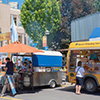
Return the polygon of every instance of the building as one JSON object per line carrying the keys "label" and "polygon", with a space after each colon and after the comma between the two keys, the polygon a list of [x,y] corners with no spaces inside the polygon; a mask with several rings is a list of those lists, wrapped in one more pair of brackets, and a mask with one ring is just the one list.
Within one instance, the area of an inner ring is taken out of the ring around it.
{"label": "building", "polygon": [[10,8],[16,9],[20,9],[19,8],[18,2],[9,2]]}
{"label": "building", "polygon": [[[28,45],[29,44],[28,41],[28,35],[26,34],[24,29],[21,25],[20,18],[20,14],[19,16],[20,13],[20,11],[21,10],[17,9],[10,8],[10,5],[4,4],[3,5],[2,0],[0,0],[1,4],[0,2],[0,32],[3,33],[10,32],[10,28],[12,23],[12,17],[13,15],[16,26],[17,31],[19,40],[20,42]],[[4,42],[0,42],[0,46],[6,45],[7,43],[7,41],[2,41]]]}
{"label": "building", "polygon": [[88,40],[89,37],[93,31],[96,27],[100,27],[100,12],[97,13],[93,14],[92,14],[85,17],[80,18],[75,20],[71,22],[71,40],[72,42],[77,41],[84,41]]}
{"label": "building", "polygon": [[0,3],[2,3],[2,0],[0,0]]}
{"label": "building", "polygon": [[[0,33],[3,33],[10,32],[10,6],[5,4],[0,3]],[[6,45],[7,43],[7,41],[2,41],[4,42],[0,41],[0,46]]]}

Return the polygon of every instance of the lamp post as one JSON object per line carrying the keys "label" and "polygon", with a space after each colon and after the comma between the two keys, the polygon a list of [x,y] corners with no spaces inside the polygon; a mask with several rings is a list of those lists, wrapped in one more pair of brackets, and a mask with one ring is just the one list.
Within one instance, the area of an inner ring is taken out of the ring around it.
{"label": "lamp post", "polygon": [[47,37],[47,47],[48,45],[48,36],[50,33],[47,29],[45,33]]}

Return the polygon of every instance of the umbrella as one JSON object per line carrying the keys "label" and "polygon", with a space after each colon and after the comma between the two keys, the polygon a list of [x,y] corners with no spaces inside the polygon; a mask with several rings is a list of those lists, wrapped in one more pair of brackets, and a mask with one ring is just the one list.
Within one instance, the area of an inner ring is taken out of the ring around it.
{"label": "umbrella", "polygon": [[35,48],[21,43],[17,41],[16,41],[11,44],[1,47],[0,48],[0,52],[13,53],[30,53],[39,52],[43,52],[43,51]]}

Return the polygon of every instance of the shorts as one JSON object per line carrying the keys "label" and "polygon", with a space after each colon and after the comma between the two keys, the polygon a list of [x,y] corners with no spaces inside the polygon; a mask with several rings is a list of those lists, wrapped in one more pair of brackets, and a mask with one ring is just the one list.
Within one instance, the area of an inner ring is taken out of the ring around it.
{"label": "shorts", "polygon": [[82,87],[83,82],[83,78],[81,77],[76,77],[76,85],[81,85]]}

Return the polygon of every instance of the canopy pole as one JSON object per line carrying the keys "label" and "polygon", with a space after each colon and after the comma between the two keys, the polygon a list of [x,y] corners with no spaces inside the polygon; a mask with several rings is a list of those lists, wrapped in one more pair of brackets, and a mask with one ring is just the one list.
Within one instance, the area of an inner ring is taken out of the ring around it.
{"label": "canopy pole", "polygon": [[32,57],[32,89],[34,92],[34,74],[33,63],[33,53],[31,53]]}
{"label": "canopy pole", "polygon": [[[8,57],[11,59],[11,53],[8,53],[7,56]],[[6,41],[9,43],[7,44],[11,44],[11,40]]]}

